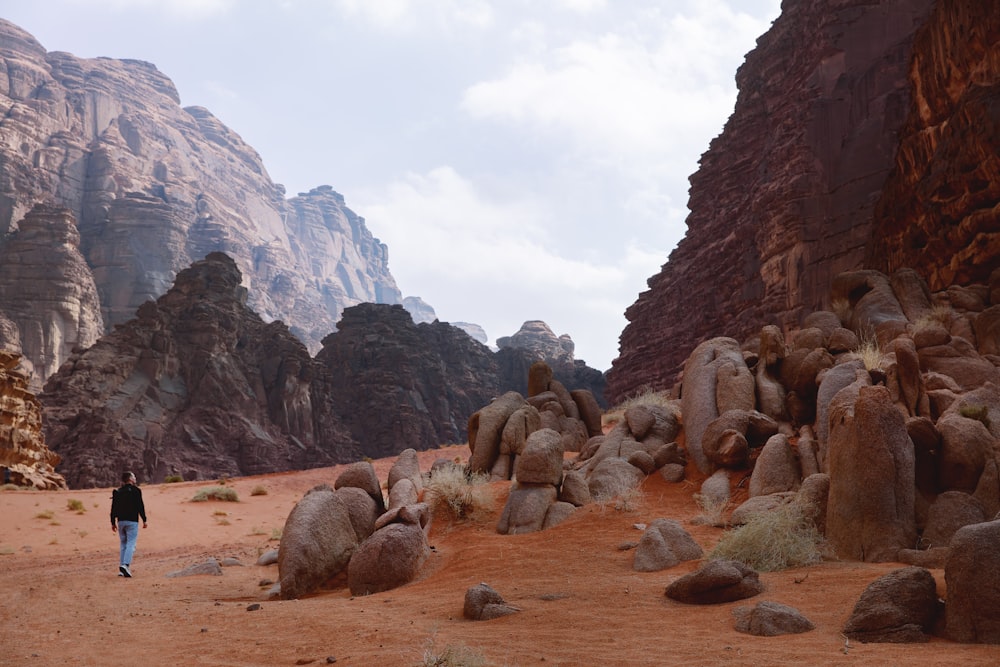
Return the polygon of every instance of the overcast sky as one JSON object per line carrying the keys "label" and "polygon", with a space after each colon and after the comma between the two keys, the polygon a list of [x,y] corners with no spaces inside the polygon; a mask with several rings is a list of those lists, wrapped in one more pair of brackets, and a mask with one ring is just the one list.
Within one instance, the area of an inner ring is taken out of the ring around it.
{"label": "overcast sky", "polygon": [[292,195],[330,184],[389,249],[389,266],[404,296],[419,296],[435,308],[440,320],[474,322],[484,327],[491,341],[515,333],[525,320],[541,319],[576,342],[576,357],[604,371],[618,354],[618,337],[626,324],[624,314],[684,235],[689,175],[732,111],[736,95],[734,72],[781,9],[775,0],[0,0],[0,15],[32,33],[47,50],[150,61],[175,82],[183,105],[204,105],[259,152],[271,177]]}

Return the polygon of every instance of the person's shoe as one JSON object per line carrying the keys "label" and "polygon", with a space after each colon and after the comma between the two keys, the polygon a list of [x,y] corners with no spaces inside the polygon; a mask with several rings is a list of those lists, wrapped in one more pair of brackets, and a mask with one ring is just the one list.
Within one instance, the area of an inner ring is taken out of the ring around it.
{"label": "person's shoe", "polygon": [[121,565],[119,569],[121,576],[128,578],[132,577],[129,567],[126,565]]}

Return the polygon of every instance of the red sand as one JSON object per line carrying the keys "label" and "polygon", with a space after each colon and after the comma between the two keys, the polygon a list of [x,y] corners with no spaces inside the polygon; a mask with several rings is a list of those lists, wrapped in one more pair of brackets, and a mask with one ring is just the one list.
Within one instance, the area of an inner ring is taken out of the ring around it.
{"label": "red sand", "polygon": [[[329,656],[339,665],[416,665],[452,646],[473,648],[489,665],[895,665],[1000,665],[1000,646],[962,645],[941,640],[915,645],[847,643],[840,631],[862,591],[874,578],[901,565],[832,562],[761,576],[768,590],[756,599],[723,605],[689,606],[665,598],[665,585],[698,566],[691,562],[663,572],[641,573],[632,570],[633,551],[618,549],[625,542],[637,542],[642,532],[634,526],[661,517],[679,519],[707,551],[720,538],[721,529],[690,524],[700,511],[692,499],[695,483],[668,484],[655,474],[644,483],[644,499],[632,512],[590,504],[554,530],[519,536],[497,535],[494,525],[506,498],[508,483],[493,484],[497,497],[493,520],[483,524],[454,524],[437,517],[430,533],[433,552],[418,582],[381,594],[353,599],[346,588],[332,589],[299,601],[268,601],[261,580],[277,580],[277,566],[255,566],[257,555],[278,545],[271,537],[306,490],[319,483],[334,483],[338,467],[230,480],[240,502],[189,502],[198,490],[215,484],[200,482],[143,486],[150,527],[140,533],[132,580],[117,577],[118,538],[109,525],[110,489],[51,492],[0,491],[0,665],[199,665],[256,666],[326,664]],[[796,607],[818,626],[809,633],[770,638],[751,637],[733,630],[732,608],[769,599]],[[485,581],[522,612],[487,622],[470,622],[461,617],[465,590]],[[210,558],[238,557],[246,567],[224,567],[224,575],[168,578],[164,575]],[[463,444],[419,454],[424,471],[437,458],[469,457]],[[385,480],[392,460],[374,462],[380,479]],[[83,501],[83,514],[68,509],[69,500]],[[940,593],[944,596],[944,572],[934,570]],[[257,485],[267,489],[267,495],[250,495]]]}

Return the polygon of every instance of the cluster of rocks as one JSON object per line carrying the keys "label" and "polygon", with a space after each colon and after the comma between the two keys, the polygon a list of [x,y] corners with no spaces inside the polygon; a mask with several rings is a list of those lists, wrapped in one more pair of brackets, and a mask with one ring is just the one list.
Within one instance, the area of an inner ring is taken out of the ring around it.
{"label": "cluster of rocks", "polygon": [[[676,481],[683,479],[686,458],[676,439],[681,429],[678,407],[674,404],[663,406],[637,405],[626,410],[622,419],[604,433],[601,410],[592,394],[586,390],[569,391],[556,379],[547,363],[538,361],[529,368],[527,398],[516,392],[508,392],[473,414],[469,419],[470,472],[489,473],[493,480],[516,480],[498,524],[498,531],[505,534],[532,532],[557,525],[579,507],[595,500],[605,501],[635,489],[648,474],[663,468],[665,476]],[[572,461],[565,459],[565,452],[577,452]]]}
{"label": "cluster of rocks", "polygon": [[735,339],[715,338],[700,345],[687,361],[679,388],[687,452],[702,473],[726,480],[733,472],[752,467],[747,505],[733,514],[740,520],[794,499],[806,479],[814,492],[828,485],[820,526],[837,556],[858,560],[943,565],[951,536],[963,525],[991,520],[1000,510],[1000,355],[1000,271],[995,271],[989,284],[950,289],[933,294],[915,271],[901,269],[890,277],[870,270],[838,275],[832,287],[832,301],[841,312],[822,311],[810,314],[788,342],[776,327],[764,327],[759,336],[741,346]]}
{"label": "cluster of rocks", "polygon": [[345,577],[353,595],[366,595],[396,588],[414,579],[430,554],[427,538],[431,516],[429,506],[419,501],[422,491],[422,478],[415,450],[402,452],[388,474],[388,505],[373,466],[365,461],[349,464],[337,478],[333,487],[323,483],[308,491],[293,509],[286,520],[277,556],[279,580],[268,595],[285,599],[297,599]]}

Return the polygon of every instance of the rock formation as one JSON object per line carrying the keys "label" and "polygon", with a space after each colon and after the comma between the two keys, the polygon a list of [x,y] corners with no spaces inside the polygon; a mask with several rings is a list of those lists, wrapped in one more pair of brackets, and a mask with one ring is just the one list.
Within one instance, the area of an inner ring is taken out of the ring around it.
{"label": "rock formation", "polygon": [[643,387],[670,388],[690,351],[709,335],[743,339],[770,322],[787,331],[799,328],[806,313],[830,307],[827,289],[836,274],[869,266],[889,274],[909,265],[918,269],[934,291],[954,284],[985,283],[1000,251],[997,201],[1000,191],[1000,161],[994,148],[1000,141],[1000,44],[995,38],[1000,18],[993,5],[949,0],[840,1],[834,4],[808,0],[784,5],[782,13],[736,73],[739,93],[733,115],[703,157],[691,183],[687,234],[625,315],[630,322],[620,337],[620,353],[608,375],[607,398],[613,403]]}
{"label": "rock formation", "polygon": [[607,407],[604,397],[606,381],[602,372],[587,366],[585,361],[574,358],[575,345],[567,333],[557,337],[548,325],[542,321],[534,320],[525,322],[515,335],[497,338],[498,351],[495,356],[500,367],[502,388],[526,395],[529,391],[526,382],[531,364],[542,361],[552,370],[554,379],[566,386],[588,390],[602,407]]}
{"label": "rock formation", "polygon": [[79,250],[80,235],[68,210],[38,204],[31,209],[21,222],[19,228],[0,241],[0,311],[13,323],[13,330],[8,334],[0,333],[0,348],[19,350],[36,372],[32,374],[32,390],[39,391],[43,379],[54,373],[75,348],[90,347],[104,331],[97,290],[92,274]]}
{"label": "rock formation", "polygon": [[[181,107],[175,85],[152,64],[134,60],[82,59],[63,52],[47,52],[30,34],[0,19],[0,253],[5,253],[4,270],[8,271],[9,244],[45,233],[45,223],[52,224],[51,237],[73,235],[65,221],[68,214],[79,231],[79,253],[57,247],[49,254],[35,253],[16,275],[3,275],[5,289],[17,289],[43,264],[53,276],[79,277],[76,292],[55,282],[39,284],[46,297],[8,316],[22,327],[23,349],[43,381],[68,357],[72,344],[91,345],[94,328],[107,330],[130,319],[139,306],[164,294],[179,271],[213,251],[222,251],[233,257],[241,270],[251,306],[265,321],[280,320],[314,352],[333,327],[344,307],[364,302],[398,303],[402,297],[388,269],[387,250],[328,185],[286,200],[283,187],[271,181],[256,151],[202,107]],[[69,211],[31,217],[29,213],[38,202]],[[0,294],[0,311],[11,307]],[[101,303],[94,304],[93,285]],[[45,324],[39,332],[30,323]]]}
{"label": "rock formation", "polygon": [[465,441],[468,416],[499,393],[497,369],[491,351],[448,323],[414,324],[408,312],[400,305],[361,304],[345,310],[337,331],[323,340],[323,348],[315,357],[314,402],[318,424],[334,421],[345,425],[354,441],[362,444],[365,454],[376,458],[393,455],[406,448],[424,449]]}
{"label": "rock formation", "polygon": [[218,252],[179,273],[173,288],[157,300],[144,303],[135,317],[88,349],[75,352],[57,374],[50,378],[41,397],[44,406],[46,442],[63,457],[62,469],[71,487],[112,485],[120,469],[134,469],[149,481],[161,481],[170,474],[196,479],[253,474],[332,464],[360,457],[342,426],[324,424],[324,439],[316,439],[311,391],[312,362],[305,347],[280,321],[268,324],[246,306],[247,294],[234,261]]}
{"label": "rock formation", "polygon": [[[76,348],[65,365],[50,378],[41,397],[45,410],[45,436],[49,446],[63,458],[60,469],[73,487],[113,484],[120,469],[134,469],[151,482],[173,475],[194,479],[255,474],[328,465],[362,458],[392,456],[407,448],[422,450],[466,441],[469,416],[500,393],[500,376],[493,352],[461,330],[442,322],[415,324],[401,305],[363,304],[346,308],[336,332],[326,337],[315,359],[282,322],[265,323],[247,304],[247,292],[235,262],[223,253],[213,253],[178,274],[175,284],[165,295],[140,307],[137,316],[86,349]],[[587,437],[587,426],[575,418],[575,450]],[[599,429],[599,410],[592,396],[587,405]],[[560,385],[565,401],[573,402],[567,390]],[[15,326],[2,324],[0,332]]]}
{"label": "rock formation", "polygon": [[61,458],[46,446],[42,436],[42,408],[37,398],[29,391],[27,374],[18,368],[20,359],[18,355],[0,350],[0,472],[0,482],[43,489],[67,488],[65,479],[53,470]]}

